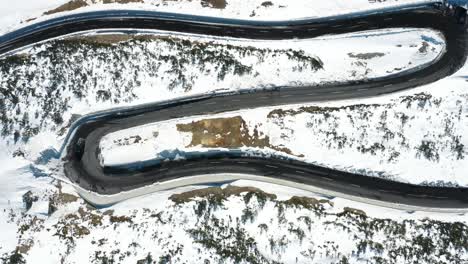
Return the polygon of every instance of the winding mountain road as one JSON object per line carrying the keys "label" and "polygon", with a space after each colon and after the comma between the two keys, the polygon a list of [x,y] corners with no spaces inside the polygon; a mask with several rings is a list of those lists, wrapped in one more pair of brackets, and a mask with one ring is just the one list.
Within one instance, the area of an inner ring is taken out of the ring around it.
{"label": "winding mountain road", "polygon": [[254,179],[282,184],[375,204],[409,210],[444,211],[455,211],[468,208],[468,188],[431,187],[414,185],[329,169],[294,160],[256,158],[220,153],[216,158],[208,157],[150,165],[130,164],[126,167],[101,167],[98,156],[100,139],[107,134],[130,127],[181,117],[200,115],[250,108],[314,102],[318,101],[370,97],[412,88],[434,82],[452,74],[464,65],[468,54],[468,37],[466,21],[466,10],[462,8],[451,9],[440,3],[428,3],[325,18],[273,22],[236,20],[154,12],[119,10],[90,12],[60,17],[23,28],[0,37],[0,54],[6,55],[28,45],[69,34],[87,30],[104,29],[151,29],[226,37],[269,40],[297,38],[301,39],[369,30],[396,28],[428,28],[441,32],[445,38],[446,50],[436,61],[426,67],[380,78],[356,82],[332,83],[314,86],[280,87],[273,89],[209,95],[104,111],[83,117],[73,124],[63,146],[62,153],[65,174],[78,188],[82,196],[90,202],[99,205],[111,204],[124,199],[151,192],[183,185],[244,179]]}

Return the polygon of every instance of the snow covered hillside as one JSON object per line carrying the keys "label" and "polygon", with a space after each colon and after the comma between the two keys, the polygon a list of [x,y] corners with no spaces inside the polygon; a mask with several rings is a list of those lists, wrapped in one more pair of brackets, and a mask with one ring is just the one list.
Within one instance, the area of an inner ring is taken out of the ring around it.
{"label": "snow covered hillside", "polygon": [[[30,138],[44,132],[50,132],[62,136],[71,122],[79,115],[113,107],[172,99],[183,96],[224,91],[288,85],[315,84],[336,81],[359,80],[397,73],[433,62],[445,48],[444,41],[438,33],[428,30],[404,29],[393,29],[382,32],[372,31],[338,36],[296,41],[261,41],[249,42],[238,40],[216,39],[192,36],[176,37],[165,35],[81,35],[34,46],[16,55],[0,59],[0,83],[3,91],[0,103],[2,135],[7,143],[27,143]],[[10,151],[16,151],[21,144],[15,144]]]}
{"label": "snow covered hillside", "polygon": [[64,187],[57,187],[53,193],[33,193],[26,197],[30,210],[26,212],[6,210],[8,226],[18,225],[17,240],[13,239],[2,245],[0,258],[7,263],[64,263],[270,263],[463,263],[468,260],[466,215],[444,215],[404,212],[374,207],[273,185],[242,181],[230,186],[214,187],[199,186],[183,188],[130,200],[108,208],[96,209],[89,206]]}
{"label": "snow covered hillside", "polygon": [[[360,80],[410,70],[434,61],[445,49],[444,41],[437,32],[420,29],[392,29],[305,40],[283,41],[252,41],[176,35],[172,32],[147,32],[136,35],[127,35],[109,31],[102,35],[91,32],[37,44],[0,61],[0,259],[1,263],[327,263],[341,264],[352,263],[468,263],[468,229],[466,213],[434,213],[394,210],[261,182],[239,181],[224,185],[190,186],[134,198],[105,208],[96,208],[84,201],[69,184],[54,178],[65,176],[57,153],[72,122],[80,116],[100,110],[206,93],[270,87],[278,85],[302,85],[348,80]],[[418,184],[468,187],[468,133],[468,64],[457,73],[430,85],[376,98],[252,109],[206,116],[189,117],[127,129],[107,135],[100,143],[102,164],[111,165],[156,158],[169,159],[195,151],[241,149],[253,155],[278,155],[338,169]],[[232,0],[19,0],[0,4],[0,34],[25,25],[71,12],[123,8],[153,10],[239,18],[272,20],[329,15],[417,2],[419,0],[324,0],[320,1],[254,0],[250,1]]]}

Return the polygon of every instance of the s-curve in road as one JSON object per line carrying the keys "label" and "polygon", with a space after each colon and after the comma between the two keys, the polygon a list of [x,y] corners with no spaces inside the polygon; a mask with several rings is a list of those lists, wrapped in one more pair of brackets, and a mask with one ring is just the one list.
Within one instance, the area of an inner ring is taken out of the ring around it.
{"label": "s-curve in road", "polygon": [[115,167],[101,167],[99,160],[99,143],[102,137],[112,132],[131,127],[175,118],[257,107],[304,103],[318,101],[368,97],[408,89],[433,82],[452,74],[464,65],[467,57],[467,41],[466,10],[462,8],[449,8],[444,3],[426,3],[317,19],[269,22],[236,20],[154,12],[119,10],[91,12],[66,16],[35,24],[0,37],[0,52],[5,54],[40,41],[86,30],[127,28],[152,29],[226,37],[253,39],[278,39],[311,38],[321,36],[391,28],[426,28],[439,31],[445,39],[445,51],[431,64],[415,70],[364,81],[335,83],[313,86],[277,87],[273,89],[201,96],[99,112],[79,119],[71,128],[62,149],[65,175],[76,185],[82,196],[90,202],[99,205],[111,204],[130,197],[182,185],[228,181],[238,179],[254,179],[282,184],[365,202],[408,210],[460,211],[468,208],[468,189],[418,186],[338,171],[298,161],[270,158],[255,158],[229,153],[221,153],[214,157],[200,157],[195,159],[157,163],[138,163]]}

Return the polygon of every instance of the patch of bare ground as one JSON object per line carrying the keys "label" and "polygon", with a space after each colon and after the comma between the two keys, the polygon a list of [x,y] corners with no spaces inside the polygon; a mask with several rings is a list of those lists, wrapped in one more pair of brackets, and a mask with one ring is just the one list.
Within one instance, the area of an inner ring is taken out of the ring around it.
{"label": "patch of bare ground", "polygon": [[33,21],[37,19],[36,17],[33,17],[29,18],[21,22],[22,23],[27,23]]}
{"label": "patch of bare ground", "polygon": [[60,192],[55,194],[49,199],[49,203],[48,214],[50,215],[56,211],[60,206],[78,201],[78,197],[74,195]]}
{"label": "patch of bare ground", "polygon": [[127,216],[117,216],[111,215],[109,220],[110,220],[111,223],[122,223],[126,222],[131,223],[133,222],[131,218]]}
{"label": "patch of bare ground", "polygon": [[44,15],[49,15],[62,12],[68,11],[72,11],[83,7],[88,6],[88,4],[86,1],[82,0],[73,0],[71,1],[66,3],[56,8],[45,12]]}
{"label": "patch of bare ground", "polygon": [[212,187],[190,191],[178,194],[174,194],[169,197],[170,200],[178,204],[189,202],[196,198],[209,198],[214,200],[221,201],[231,196],[238,196],[243,193],[247,193],[247,196],[250,196],[254,194],[258,197],[263,197],[268,198],[272,200],[276,199],[276,195],[267,193],[257,188],[253,187],[244,187],[232,186],[230,185],[225,188],[216,187]]}
{"label": "patch of bare ground", "polygon": [[[288,148],[271,145],[269,137],[258,131],[257,126],[253,129],[253,134],[251,135],[247,124],[240,115],[235,117],[223,118],[204,119],[186,124],[177,124],[177,131],[192,133],[192,138],[191,143],[186,147],[198,146],[202,146],[206,148],[231,148],[250,147],[263,149],[268,148],[272,149],[292,155],[294,155]],[[295,155],[299,157],[303,155]]]}
{"label": "patch of bare ground", "polygon": [[298,196],[294,196],[289,199],[283,202],[284,205],[291,207],[302,207],[308,209],[316,209],[320,207],[324,204],[334,205],[328,200],[324,199],[319,200],[311,197]]}
{"label": "patch of bare ground", "polygon": [[294,116],[302,113],[321,114],[330,113],[342,110],[344,109],[349,110],[353,110],[361,108],[371,108],[376,107],[381,105],[375,104],[366,105],[364,104],[357,104],[359,105],[354,105],[339,107],[323,107],[313,106],[301,107],[296,110],[294,109],[290,109],[286,110],[282,109],[275,109],[270,112],[267,116],[269,118],[282,118],[289,115],[290,116]]}
{"label": "patch of bare ground", "polygon": [[209,7],[219,9],[224,9],[227,5],[227,1],[225,0],[201,0],[201,5],[204,7]]}
{"label": "patch of bare ground", "polygon": [[[80,8],[85,7],[91,5],[87,1],[83,0],[72,0],[54,9],[44,12],[44,15],[49,15],[69,11],[73,11]],[[206,7],[220,9],[224,9],[227,5],[227,0],[200,0],[201,6]],[[94,0],[90,3],[95,4],[118,4],[139,3],[144,3],[144,0]],[[168,1],[179,1],[177,0],[165,0]]]}
{"label": "patch of bare ground", "polygon": [[[84,0],[72,0],[54,9],[45,12],[44,15],[48,15],[67,11],[71,11],[84,7],[89,6],[88,2]],[[143,0],[105,0],[99,1],[93,0],[92,3],[95,4],[99,3],[108,4],[116,3],[120,4],[135,3],[143,3]]]}
{"label": "patch of bare ground", "polygon": [[354,215],[359,217],[366,218],[367,216],[367,214],[362,210],[348,207],[344,207],[343,212],[337,214],[337,216],[345,216]]}

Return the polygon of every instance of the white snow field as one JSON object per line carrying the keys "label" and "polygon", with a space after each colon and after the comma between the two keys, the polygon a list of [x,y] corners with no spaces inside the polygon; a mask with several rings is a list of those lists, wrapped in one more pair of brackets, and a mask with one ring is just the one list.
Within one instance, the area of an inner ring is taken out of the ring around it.
{"label": "white snow field", "polygon": [[[52,159],[62,144],[71,122],[81,115],[120,106],[127,106],[211,92],[268,87],[275,85],[313,84],[326,81],[369,78],[411,69],[434,60],[446,48],[437,32],[418,29],[396,29],[391,31],[364,32],[338,37],[286,42],[266,42],[214,39],[197,36],[176,36],[172,33],[155,32],[155,38],[143,39],[123,37],[118,41],[96,40],[94,33],[65,40],[60,39],[36,45],[14,56],[0,60],[0,222],[0,261],[4,263],[362,263],[468,263],[468,230],[466,214],[414,212],[384,208],[281,186],[251,181],[239,181],[221,187],[254,186],[265,192],[249,189],[231,195],[219,189],[198,193],[189,199],[169,197],[175,194],[212,187],[207,185],[189,186],[138,197],[104,208],[94,208],[83,200],[70,185],[57,179],[64,178],[60,160]],[[103,164],[117,164],[155,158],[164,150],[207,151],[199,145],[189,146],[193,139],[193,133],[179,131],[176,125],[204,119],[241,117],[249,129],[249,137],[255,128],[262,139],[268,138],[269,145],[260,150],[266,154],[287,156],[334,168],[412,183],[467,186],[468,182],[464,175],[467,170],[468,65],[457,73],[438,82],[411,90],[373,98],[245,110],[208,116],[189,117],[116,132],[101,141]],[[292,1],[281,0],[253,1],[227,0],[224,9],[222,1],[147,1],[123,4],[86,0],[88,6],[73,11],[42,15],[67,2],[59,0],[20,0],[0,4],[0,34],[28,24],[69,13],[105,9],[142,9],[250,19],[272,20],[324,16],[416,2],[399,0],[377,1],[358,0]],[[317,58],[323,63],[323,70],[309,68]],[[290,55],[303,49],[306,59]],[[241,149],[254,153],[258,148],[245,146]],[[199,56],[190,56],[190,50],[200,50]],[[278,151],[281,147],[289,149],[290,154]],[[133,141],[137,135],[141,138],[136,145]],[[170,62],[175,56],[183,59]]]}

